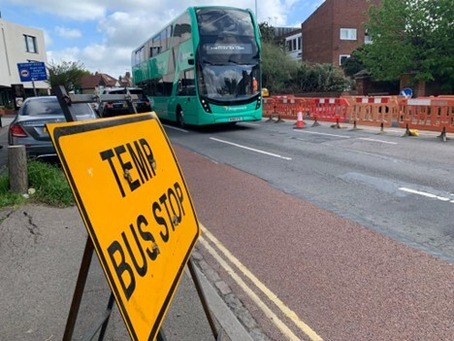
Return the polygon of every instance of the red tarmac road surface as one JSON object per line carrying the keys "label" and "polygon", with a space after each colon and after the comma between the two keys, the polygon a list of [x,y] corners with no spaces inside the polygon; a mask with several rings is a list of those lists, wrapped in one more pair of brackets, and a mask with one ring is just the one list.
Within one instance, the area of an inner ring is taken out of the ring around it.
{"label": "red tarmac road surface", "polygon": [[[195,206],[200,221],[239,260],[324,340],[345,341],[433,340],[454,341],[454,265],[407,246],[274,188],[264,181],[226,165],[218,164],[178,146],[174,146]],[[237,296],[243,301],[271,339],[284,340],[283,336],[261,312],[253,306],[245,295],[238,291]],[[288,324],[302,340],[310,339],[286,320]],[[223,274],[224,280],[234,287],[227,275]],[[299,179],[295,176],[296,186]]]}

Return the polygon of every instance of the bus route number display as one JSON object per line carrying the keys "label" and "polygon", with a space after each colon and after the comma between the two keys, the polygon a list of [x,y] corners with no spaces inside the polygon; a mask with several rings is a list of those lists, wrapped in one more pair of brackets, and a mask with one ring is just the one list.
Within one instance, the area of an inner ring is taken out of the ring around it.
{"label": "bus route number display", "polygon": [[132,340],[154,340],[158,333],[196,241],[201,233],[192,201],[172,148],[162,126],[154,113],[148,113],[87,121],[47,124],[48,130],[74,195],[82,217]]}

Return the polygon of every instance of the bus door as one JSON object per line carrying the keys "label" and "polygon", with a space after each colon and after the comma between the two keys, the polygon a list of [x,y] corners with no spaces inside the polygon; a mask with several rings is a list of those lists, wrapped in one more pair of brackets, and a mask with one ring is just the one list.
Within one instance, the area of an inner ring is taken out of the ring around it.
{"label": "bus door", "polygon": [[173,117],[173,113],[169,109],[169,103],[172,97],[173,84],[174,80],[174,74],[163,75],[159,80],[156,93],[154,99],[154,105],[155,110],[161,118],[172,120],[174,116]]}
{"label": "bus door", "polygon": [[[179,104],[183,111],[185,123],[192,124],[198,124],[198,113],[201,109],[196,96],[195,80],[195,76],[194,69],[192,68],[180,72],[179,78],[177,86],[177,105]],[[177,115],[178,106],[177,108],[176,106],[175,115]]]}

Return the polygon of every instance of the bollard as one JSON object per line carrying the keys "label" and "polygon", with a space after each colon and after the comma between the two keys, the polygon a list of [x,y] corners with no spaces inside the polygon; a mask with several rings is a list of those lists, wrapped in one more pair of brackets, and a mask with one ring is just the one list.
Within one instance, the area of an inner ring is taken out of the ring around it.
{"label": "bollard", "polygon": [[21,194],[27,193],[28,189],[28,184],[27,161],[26,150],[24,145],[16,145],[8,147],[8,158],[9,178],[10,188],[11,192]]}

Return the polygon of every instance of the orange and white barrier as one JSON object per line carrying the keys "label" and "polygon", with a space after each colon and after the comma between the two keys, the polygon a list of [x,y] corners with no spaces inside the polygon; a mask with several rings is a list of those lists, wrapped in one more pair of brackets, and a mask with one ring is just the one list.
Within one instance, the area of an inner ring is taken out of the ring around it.
{"label": "orange and white barrier", "polygon": [[410,98],[402,96],[357,96],[346,96],[338,98],[305,98],[288,95],[286,96],[274,96],[263,99],[263,109],[265,117],[276,118],[280,121],[284,118],[296,120],[295,126],[304,126],[302,115],[309,115],[310,119],[314,120],[314,126],[318,125],[318,121],[326,121],[340,123],[349,122],[357,125],[365,125],[383,127],[399,126],[403,128],[433,131],[440,131],[444,137],[447,132],[454,133],[454,96],[449,96]]}
{"label": "orange and white barrier", "polygon": [[297,112],[308,112],[309,100],[305,98],[299,98],[292,96],[273,96],[263,100],[264,102],[263,115],[270,118],[270,120],[273,118],[278,118],[278,120],[287,119],[297,119]]}
{"label": "orange and white barrier", "polygon": [[275,110],[274,109],[274,99],[272,98],[263,98],[263,116],[266,117],[272,117],[273,114]]}
{"label": "orange and white barrier", "polygon": [[314,119],[314,121],[318,121],[341,122],[345,122],[347,118],[348,109],[350,105],[347,99],[343,98],[312,98],[311,105],[309,111],[311,119]]}
{"label": "orange and white barrier", "polygon": [[454,133],[454,98],[444,97],[431,97],[423,98],[408,99],[402,109],[399,123],[401,128],[435,131],[439,131],[445,134],[447,132]]}
{"label": "orange and white barrier", "polygon": [[381,97],[353,97],[353,102],[349,112],[349,119],[353,124],[368,125],[385,127],[391,127],[392,123],[398,121],[399,113],[399,102],[397,96],[386,96]]}

